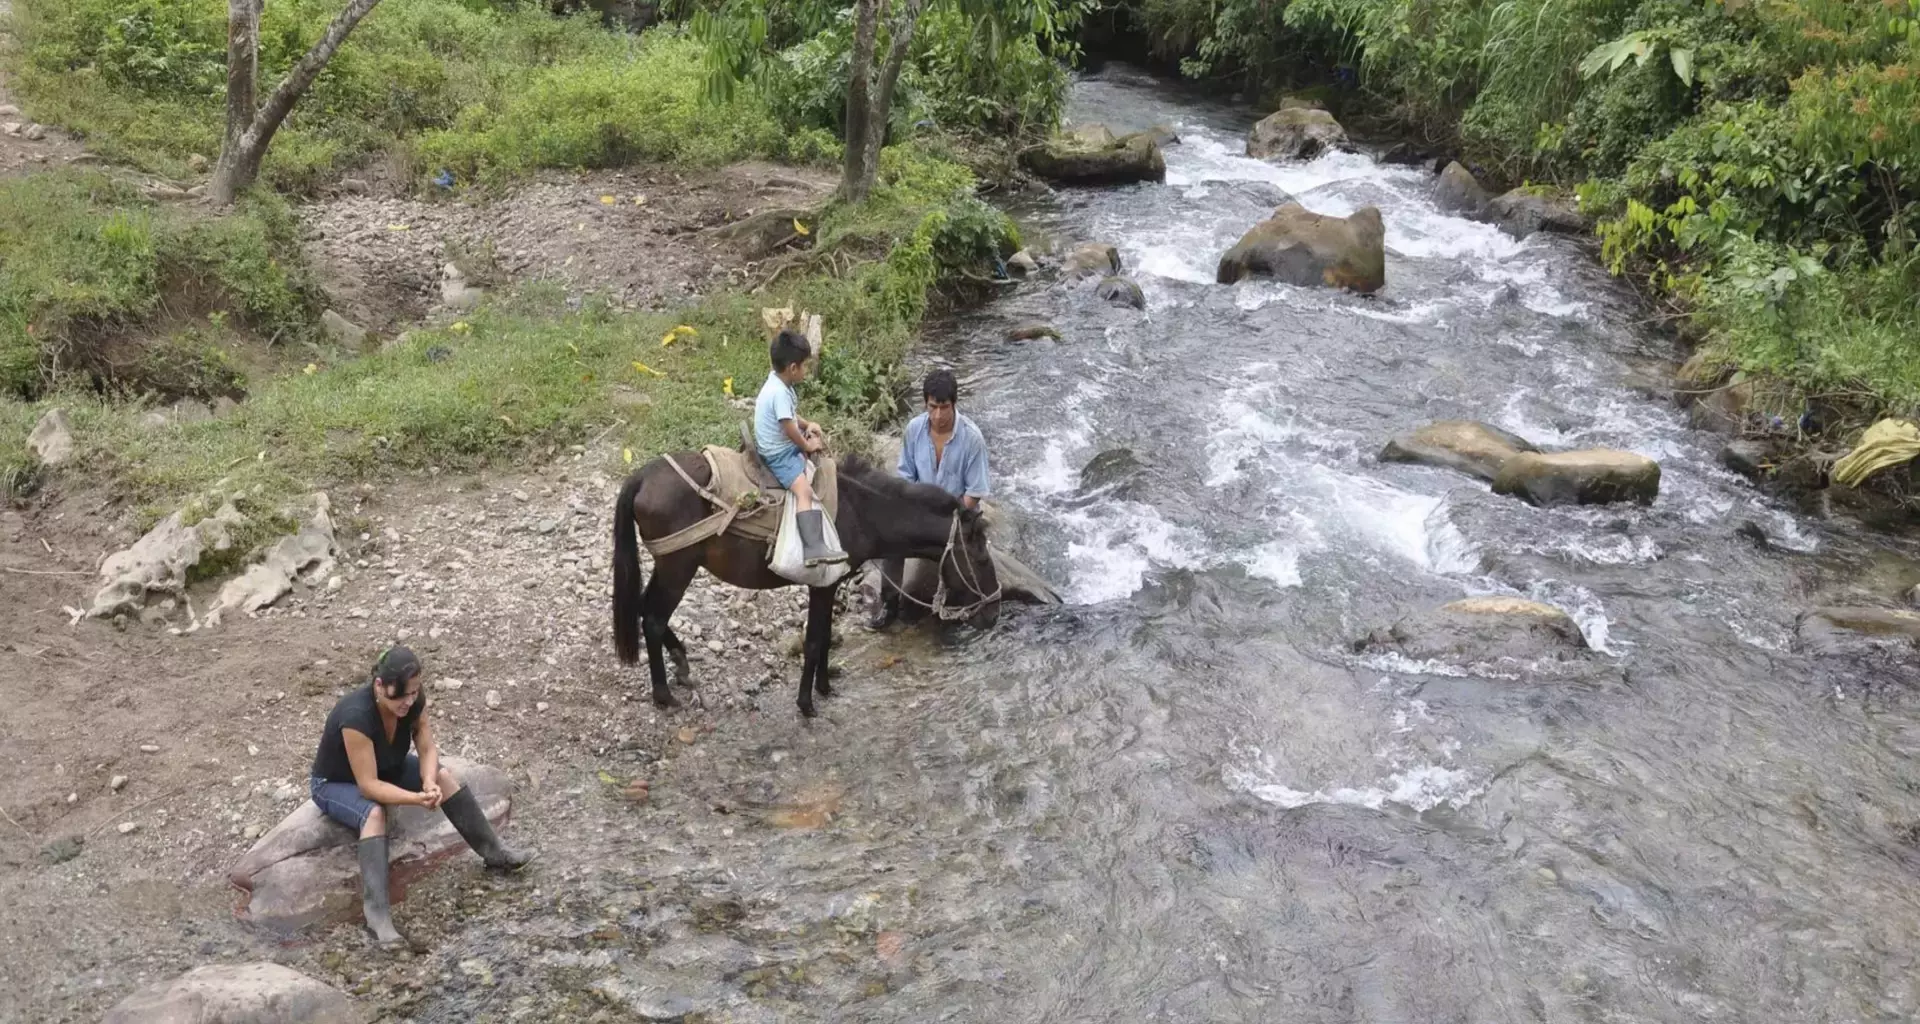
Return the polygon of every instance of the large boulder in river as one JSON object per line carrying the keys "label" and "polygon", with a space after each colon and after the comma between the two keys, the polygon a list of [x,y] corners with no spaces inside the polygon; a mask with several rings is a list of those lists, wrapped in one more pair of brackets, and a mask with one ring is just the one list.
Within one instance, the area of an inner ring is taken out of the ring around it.
{"label": "large boulder in river", "polygon": [[1290,202],[1278,208],[1273,215],[1250,230],[1218,263],[1217,282],[1230,284],[1255,274],[1295,285],[1342,287],[1368,294],[1384,286],[1384,226],[1378,208],[1366,206],[1344,219],[1313,213],[1298,203]]}
{"label": "large boulder in river", "polygon": [[[284,935],[323,921],[348,918],[358,910],[357,835],[327,817],[309,800],[265,835],[241,859],[229,873],[229,881],[243,893],[235,915]],[[405,886],[467,848],[464,841],[440,811],[408,805],[392,809],[389,818],[390,885],[393,901],[404,899]],[[442,764],[470,789],[495,827],[503,826],[511,813],[511,783],[502,771],[454,757],[442,757]]]}
{"label": "large boulder in river", "polygon": [[1090,242],[1079,245],[1071,251],[1062,264],[1063,272],[1071,278],[1083,278],[1087,276],[1108,276],[1118,273],[1122,268],[1121,257],[1116,247],[1107,243]]}
{"label": "large boulder in river", "polygon": [[1591,223],[1579,211],[1572,197],[1545,193],[1531,188],[1520,188],[1487,201],[1481,215],[1512,236],[1523,239],[1540,231],[1569,234],[1586,234],[1590,229]]}
{"label": "large boulder in river", "polygon": [[1429,612],[1411,615],[1354,643],[1355,652],[1393,652],[1414,660],[1453,663],[1485,663],[1503,659],[1523,661],[1566,660],[1581,656],[1589,647],[1580,629],[1563,610],[1541,603],[1513,597],[1476,597],[1455,601]]}
{"label": "large boulder in river", "polygon": [[369,1018],[343,992],[287,967],[272,963],[202,965],[174,979],[138,990],[107,1012],[101,1024],[360,1024]]}
{"label": "large boulder in river", "polygon": [[1464,472],[1488,481],[1496,479],[1505,463],[1519,453],[1539,451],[1537,447],[1517,435],[1478,421],[1438,421],[1391,439],[1379,454],[1380,461],[1423,464]]}
{"label": "large boulder in river", "polygon": [[1144,309],[1146,304],[1144,294],[1138,284],[1127,278],[1118,276],[1110,276],[1103,279],[1096,288],[1096,293],[1100,299],[1112,305],[1137,309]]}
{"label": "large boulder in river", "polygon": [[1435,206],[1444,211],[1476,216],[1484,209],[1490,198],[1488,193],[1469,170],[1455,160],[1449,163],[1440,175],[1434,193]]}
{"label": "large boulder in river", "polygon": [[1658,493],[1661,472],[1657,462],[1638,454],[1608,449],[1590,449],[1555,453],[1522,452],[1507,460],[1492,483],[1493,493],[1515,495],[1534,505],[1599,504],[1628,501],[1651,505]]}
{"label": "large boulder in river", "polygon": [[1339,122],[1328,111],[1302,106],[1286,106],[1254,125],[1248,137],[1247,156],[1258,159],[1311,160],[1329,150],[1350,148],[1348,137]]}
{"label": "large boulder in river", "polygon": [[1020,153],[1020,162],[1031,173],[1060,184],[1075,185],[1121,184],[1164,181],[1166,172],[1164,159],[1158,146],[1150,136],[1139,134],[1112,141],[1110,132],[1103,136],[1086,131],[1083,138],[1058,138],[1028,149]]}

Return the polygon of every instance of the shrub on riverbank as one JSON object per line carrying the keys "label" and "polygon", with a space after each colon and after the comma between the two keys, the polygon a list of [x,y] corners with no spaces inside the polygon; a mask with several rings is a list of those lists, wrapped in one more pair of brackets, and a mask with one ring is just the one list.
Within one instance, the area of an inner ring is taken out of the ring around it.
{"label": "shrub on riverbank", "polygon": [[210,397],[239,387],[236,372],[213,338],[238,330],[288,345],[308,338],[317,312],[316,293],[300,272],[293,221],[285,206],[271,197],[259,197],[221,218],[152,203],[126,183],[95,171],[53,171],[0,181],[0,343],[0,393],[27,398],[77,373],[115,391],[155,390],[166,396]]}
{"label": "shrub on riverbank", "polygon": [[1734,368],[1780,377],[1804,404],[1842,403],[1870,412],[1920,410],[1920,165],[1920,19],[1911,0],[1734,2],[1730,0],[1469,0],[1439,5],[1400,0],[1296,0],[1283,6],[1233,0],[1218,5],[1179,0],[1147,0],[1138,8],[1149,32],[1179,30],[1189,42],[1190,72],[1246,76],[1259,86],[1284,85],[1274,54],[1295,53],[1356,66],[1364,90],[1428,137],[1452,139],[1464,152],[1509,180],[1582,182],[1583,205],[1599,218],[1607,258],[1616,272],[1632,273],[1691,312],[1714,357]]}

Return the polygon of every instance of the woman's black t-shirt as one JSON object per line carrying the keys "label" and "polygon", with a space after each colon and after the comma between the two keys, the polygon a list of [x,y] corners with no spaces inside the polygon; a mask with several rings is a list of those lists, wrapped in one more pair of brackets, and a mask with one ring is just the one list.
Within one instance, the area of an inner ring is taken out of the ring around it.
{"label": "woman's black t-shirt", "polygon": [[329,713],[322,738],[311,770],[314,777],[327,781],[353,783],[355,779],[341,733],[344,727],[361,732],[372,741],[378,778],[394,783],[403,771],[411,746],[413,733],[427,702],[424,694],[417,696],[407,715],[398,721],[391,742],[387,738],[376,701],[372,682],[344,696]]}

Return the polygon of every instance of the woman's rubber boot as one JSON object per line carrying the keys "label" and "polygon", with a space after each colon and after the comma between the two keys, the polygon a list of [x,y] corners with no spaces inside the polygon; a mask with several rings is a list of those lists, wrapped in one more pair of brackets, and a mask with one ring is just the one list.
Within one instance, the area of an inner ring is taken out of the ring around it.
{"label": "woman's rubber boot", "polygon": [[848,557],[844,551],[828,548],[824,539],[824,512],[816,508],[797,513],[796,524],[802,543],[804,564],[808,567],[825,564],[846,562]]}
{"label": "woman's rubber boot", "polygon": [[363,888],[363,912],[366,925],[376,944],[384,949],[408,948],[412,944],[396,930],[392,920],[389,893],[389,847],[387,835],[361,838],[358,845],[358,856]]}
{"label": "woman's rubber boot", "polygon": [[454,794],[443,801],[441,806],[446,816],[466,842],[483,860],[489,868],[504,870],[517,870],[534,860],[533,852],[515,850],[502,843],[470,789],[464,786]]}

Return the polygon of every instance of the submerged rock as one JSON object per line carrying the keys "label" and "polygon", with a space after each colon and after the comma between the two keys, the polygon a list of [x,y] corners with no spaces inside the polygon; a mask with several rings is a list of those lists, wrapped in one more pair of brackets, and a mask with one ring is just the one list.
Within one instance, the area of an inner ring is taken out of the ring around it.
{"label": "submerged rock", "polygon": [[1518,453],[1539,451],[1537,447],[1517,435],[1478,421],[1438,421],[1391,439],[1379,454],[1380,461],[1422,464],[1464,472],[1490,482],[1496,479],[1506,462]]}
{"label": "submerged rock", "polygon": [[1041,338],[1059,340],[1062,336],[1059,330],[1051,324],[1040,322],[1018,325],[1007,332],[1006,339],[1012,341],[1036,340]]}
{"label": "submerged rock", "polygon": [[1355,652],[1380,651],[1394,652],[1415,660],[1455,663],[1489,662],[1504,658],[1525,661],[1545,659],[1564,660],[1582,655],[1589,648],[1583,634],[1567,613],[1553,606],[1514,597],[1477,597],[1455,601],[1428,612],[1409,616],[1354,643]]}
{"label": "submerged rock", "polygon": [[1473,216],[1479,215],[1491,197],[1469,170],[1456,161],[1448,164],[1441,174],[1434,193],[1434,202],[1441,210]]}
{"label": "submerged rock", "polygon": [[1283,105],[1281,109],[1256,124],[1249,134],[1246,151],[1248,156],[1257,159],[1310,160],[1331,149],[1348,149],[1350,144],[1344,129],[1328,111],[1308,107]]}
{"label": "submerged rock", "polygon": [[225,964],[200,966],[172,980],[140,989],[109,1010],[101,1024],[361,1024],[369,1018],[341,991],[285,966],[263,962],[232,965]]}
{"label": "submerged rock", "polygon": [[1252,228],[1218,263],[1216,281],[1229,284],[1251,276],[1266,276],[1292,285],[1341,287],[1368,294],[1384,286],[1384,227],[1378,208],[1365,206],[1343,219],[1314,213],[1298,203],[1290,202],[1278,208],[1271,217]]}
{"label": "submerged rock", "polygon": [[1146,304],[1144,294],[1138,285],[1127,277],[1109,276],[1100,282],[1096,290],[1098,297],[1112,305],[1144,310]]}
{"label": "submerged rock", "polygon": [[1138,482],[1146,467],[1131,448],[1118,448],[1103,451],[1093,457],[1082,469],[1079,475],[1079,489],[1083,492],[1105,491],[1116,492],[1129,488]]}
{"label": "submerged rock", "polygon": [[[357,835],[327,817],[309,799],[260,839],[229,872],[228,879],[243,894],[235,916],[284,934],[327,920],[350,918],[358,909]],[[396,903],[404,898],[405,886],[466,849],[465,842],[440,811],[410,805],[390,810],[391,896]],[[511,783],[502,771],[459,758],[443,757],[442,762],[475,797],[496,828],[504,825],[511,813]]]}
{"label": "submerged rock", "polygon": [[1796,625],[1800,648],[1807,653],[1824,656],[1859,656],[1887,653],[1905,659],[1911,657],[1920,642],[1920,612],[1903,609],[1889,609],[1866,607],[1823,607],[1804,612]]}
{"label": "submerged rock", "polygon": [[1103,126],[1093,126],[1099,130],[1081,129],[1079,135],[1056,139],[1023,151],[1019,158],[1022,166],[1035,175],[1061,184],[1076,185],[1122,184],[1165,181],[1165,162],[1158,146],[1152,138],[1143,134],[1115,140]]}
{"label": "submerged rock", "polygon": [[1604,449],[1553,453],[1523,452],[1505,461],[1492,486],[1494,493],[1515,495],[1532,504],[1544,506],[1567,504],[1602,504],[1625,501],[1651,504],[1659,493],[1660,467],[1655,461],[1633,453]]}
{"label": "submerged rock", "polygon": [[1516,189],[1486,202],[1482,215],[1512,236],[1523,239],[1540,231],[1570,234],[1586,234],[1592,225],[1580,212],[1572,197],[1545,194],[1527,189]]}

